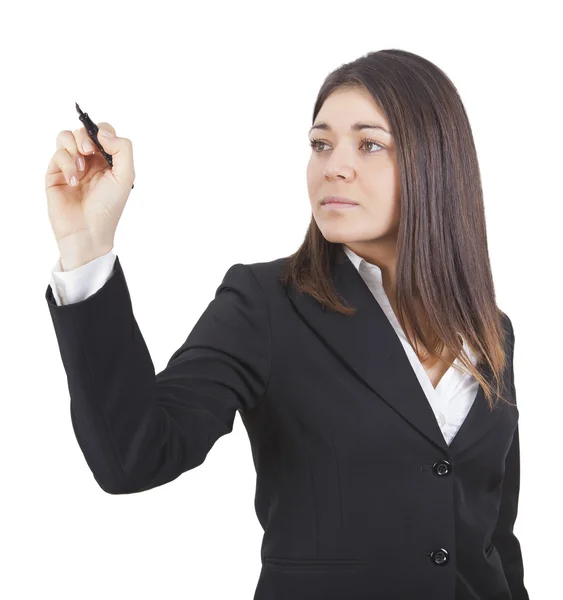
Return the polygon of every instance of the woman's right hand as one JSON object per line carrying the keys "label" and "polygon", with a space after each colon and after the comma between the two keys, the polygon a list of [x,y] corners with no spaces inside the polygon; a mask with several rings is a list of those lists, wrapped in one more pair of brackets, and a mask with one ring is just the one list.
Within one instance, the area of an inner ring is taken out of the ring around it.
{"label": "woman's right hand", "polygon": [[[87,248],[99,257],[113,248],[116,228],[130,193],[135,177],[132,143],[129,139],[115,136],[115,129],[107,123],[99,123],[98,140],[105,151],[112,156],[112,168],[90,139],[84,127],[72,131],[63,129],[56,138],[57,149],[50,161],[45,177],[45,186],[48,204],[48,214],[60,251],[69,255],[81,248]],[[100,134],[102,129],[110,131],[115,137],[107,138]],[[84,149],[83,142],[90,142],[91,150]],[[76,177],[75,185],[71,185],[72,176]],[[88,256],[86,262],[97,256]]]}

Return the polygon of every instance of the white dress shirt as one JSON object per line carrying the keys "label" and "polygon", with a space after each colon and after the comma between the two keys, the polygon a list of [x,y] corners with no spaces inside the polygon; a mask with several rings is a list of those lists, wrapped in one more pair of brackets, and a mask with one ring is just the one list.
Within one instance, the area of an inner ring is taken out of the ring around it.
{"label": "white dress shirt", "polygon": [[[434,413],[445,440],[449,445],[466,417],[475,399],[479,385],[478,381],[466,370],[457,358],[454,363],[443,376],[435,390],[429,377],[405,335],[396,317],[382,285],[382,274],[379,267],[366,261],[344,245],[344,251],[363,279],[395,330],[405,350],[407,356]],[[78,268],[63,272],[60,258],[52,269],[51,276],[51,287],[55,301],[59,306],[78,302],[86,299],[98,291],[106,283],[112,272],[116,256],[111,249],[108,253]],[[464,339],[463,343],[465,351],[475,366],[476,358]],[[458,366],[463,372],[458,372],[454,365]]]}

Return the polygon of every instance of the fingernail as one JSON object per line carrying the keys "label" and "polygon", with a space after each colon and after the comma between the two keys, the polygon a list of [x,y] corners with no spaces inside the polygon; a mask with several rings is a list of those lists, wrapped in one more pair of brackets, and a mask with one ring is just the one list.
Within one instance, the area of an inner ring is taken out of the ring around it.
{"label": "fingernail", "polygon": [[94,150],[94,146],[93,145],[89,140],[84,140],[82,144],[82,149],[83,147],[84,152],[91,152]]}
{"label": "fingernail", "polygon": [[99,129],[98,134],[108,138],[115,137],[114,134],[104,129]]}
{"label": "fingernail", "polygon": [[72,186],[76,186],[78,184],[78,180],[76,176],[74,175],[73,175],[70,180],[71,187]]}
{"label": "fingernail", "polygon": [[77,166],[80,171],[83,171],[85,168],[85,162],[84,157],[80,156],[77,159]]}

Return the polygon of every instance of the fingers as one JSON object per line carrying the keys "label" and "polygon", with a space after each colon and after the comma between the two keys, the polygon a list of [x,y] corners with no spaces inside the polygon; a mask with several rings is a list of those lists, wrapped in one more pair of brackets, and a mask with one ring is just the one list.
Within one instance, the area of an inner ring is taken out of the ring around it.
{"label": "fingers", "polygon": [[[85,128],[83,127],[74,130],[73,133],[75,137],[77,146],[81,153],[85,155],[89,155],[93,154],[97,151],[96,147],[92,141],[87,133]],[[101,122],[96,124],[99,129],[103,129],[108,130],[115,135],[116,133],[114,128],[108,123],[104,122]]]}
{"label": "fingers", "polygon": [[[56,175],[62,173],[64,179],[68,185],[77,185],[81,174],[84,170],[84,159],[78,151],[75,137],[71,131],[67,130],[62,130],[57,137],[56,142],[57,149],[49,163],[46,175]],[[62,181],[58,181],[55,183],[62,183]]]}
{"label": "fingers", "polygon": [[99,122],[101,123],[97,123],[98,128],[108,130],[115,135],[116,135],[116,131],[109,123],[103,122]]}
{"label": "fingers", "polygon": [[112,156],[112,173],[119,184],[130,190],[135,177],[132,143],[130,139],[116,136],[113,129],[105,124],[100,124],[100,129],[105,129],[111,131],[114,135],[111,137],[105,137],[98,132],[98,140],[105,151]]}
{"label": "fingers", "polygon": [[[85,169],[85,156],[91,155],[96,152],[96,148],[87,133],[85,127],[72,130],[64,130],[59,133],[56,139],[56,151],[50,160],[46,174],[53,176],[62,175],[67,185],[77,185]],[[115,129],[108,123],[102,122],[97,124],[98,128],[108,130],[115,134]],[[62,183],[62,177],[60,181],[55,181],[56,185]],[[77,180],[72,180],[74,175]]]}
{"label": "fingers", "polygon": [[[67,130],[61,131],[57,137],[56,142],[57,149],[49,163],[46,175],[54,179],[53,184],[59,184],[66,180],[67,185],[77,185],[81,177],[84,173],[86,157],[98,151],[83,126],[73,131]],[[129,190],[135,178],[132,142],[127,138],[121,138],[117,136],[115,130],[109,123],[101,122],[97,124],[99,130],[106,130],[113,134],[113,137],[106,138],[98,131],[98,141],[102,147],[112,158],[112,174],[121,185],[127,185]]]}

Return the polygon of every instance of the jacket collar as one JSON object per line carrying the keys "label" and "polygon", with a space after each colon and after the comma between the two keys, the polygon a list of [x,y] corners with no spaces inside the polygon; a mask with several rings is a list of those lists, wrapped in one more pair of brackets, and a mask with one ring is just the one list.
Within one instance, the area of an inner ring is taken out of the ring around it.
{"label": "jacket collar", "polygon": [[[338,295],[357,310],[356,314],[349,317],[328,311],[309,295],[297,293],[292,285],[286,292],[295,308],[331,349],[338,356],[383,400],[387,403],[423,435],[450,455],[459,454],[487,433],[495,424],[508,404],[497,401],[492,411],[488,408],[483,388],[479,385],[476,397],[467,416],[448,447],[432,409],[399,339],[392,325],[362,278],[356,267],[341,248],[336,256],[333,268],[333,284]],[[488,378],[492,377],[490,367],[486,363],[478,364]]]}

